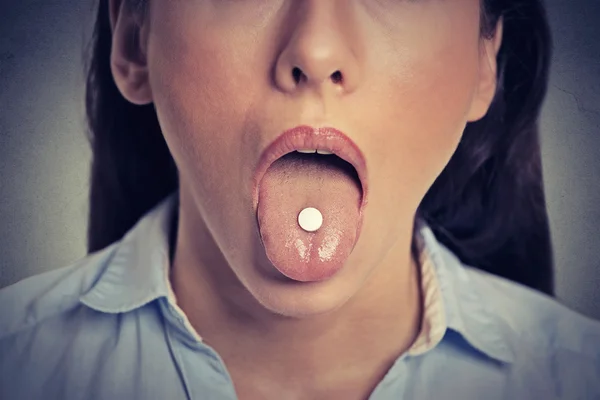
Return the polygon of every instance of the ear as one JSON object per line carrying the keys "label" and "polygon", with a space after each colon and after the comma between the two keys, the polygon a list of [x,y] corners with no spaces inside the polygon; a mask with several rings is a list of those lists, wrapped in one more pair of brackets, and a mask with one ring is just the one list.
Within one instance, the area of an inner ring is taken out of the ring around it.
{"label": "ear", "polygon": [[479,78],[470,109],[467,116],[467,121],[470,122],[476,121],[484,117],[490,106],[496,92],[497,84],[497,56],[502,43],[503,25],[503,20],[501,16],[497,23],[494,36],[490,38],[484,38],[481,43],[479,54]]}
{"label": "ear", "polygon": [[110,59],[111,72],[116,85],[123,96],[130,102],[137,105],[144,105],[152,102],[152,95],[148,77],[147,60],[146,56],[147,26],[139,10],[134,9],[129,0],[109,0],[109,12],[112,35],[112,45]]}

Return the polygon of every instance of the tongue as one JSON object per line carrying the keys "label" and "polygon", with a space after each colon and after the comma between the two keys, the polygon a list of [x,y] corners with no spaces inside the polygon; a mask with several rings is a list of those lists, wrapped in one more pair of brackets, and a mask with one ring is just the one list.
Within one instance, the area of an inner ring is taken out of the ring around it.
{"label": "tongue", "polygon": [[[258,221],[260,232],[267,256],[273,265],[284,275],[294,280],[305,282],[322,280],[330,277],[342,267],[349,256],[356,242],[360,223],[360,203],[362,195],[360,184],[352,166],[334,155],[302,154],[293,152],[275,161],[268,169],[260,185],[258,207]],[[302,229],[298,222],[298,214],[306,207],[313,207],[319,210],[324,218],[320,229],[314,232],[308,232]]]}

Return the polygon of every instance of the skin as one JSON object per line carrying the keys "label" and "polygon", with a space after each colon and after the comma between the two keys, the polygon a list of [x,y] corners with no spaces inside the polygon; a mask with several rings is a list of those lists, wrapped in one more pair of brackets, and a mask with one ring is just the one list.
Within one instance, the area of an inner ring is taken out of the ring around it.
{"label": "skin", "polygon": [[[144,18],[116,0],[110,1],[113,36],[111,67],[118,88],[126,99],[136,104],[154,103],[165,138],[180,172],[180,210],[175,253],[170,278],[178,303],[202,338],[222,356],[240,398],[345,398],[367,398],[398,356],[409,348],[420,328],[421,310],[418,270],[410,252],[414,215],[420,202],[457,147],[466,123],[485,116],[496,89],[496,57],[502,38],[501,21],[492,40],[479,37],[479,4],[477,0],[436,1],[432,0],[204,0],[152,1]],[[362,150],[367,160],[370,194],[362,234],[344,269],[329,280],[313,283],[295,283],[283,280],[266,261],[259,239],[252,202],[252,177],[262,150],[284,130],[301,124],[335,127],[345,132]],[[298,85],[291,76],[294,66],[304,73]],[[330,76],[338,70],[344,78],[339,83]]]}

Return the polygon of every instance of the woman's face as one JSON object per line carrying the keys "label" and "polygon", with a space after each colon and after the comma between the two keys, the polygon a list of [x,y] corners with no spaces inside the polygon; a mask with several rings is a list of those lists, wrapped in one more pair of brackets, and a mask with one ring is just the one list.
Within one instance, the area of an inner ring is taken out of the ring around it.
{"label": "woman's face", "polygon": [[[266,308],[282,314],[305,314],[335,308],[358,292],[375,270],[385,268],[405,268],[416,208],[457,147],[466,123],[483,117],[493,96],[495,77],[493,45],[479,37],[479,0],[382,0],[179,0],[175,1],[151,1],[144,39],[149,89],[165,137],[179,169],[182,192],[192,199],[181,209],[184,216],[203,221],[229,266],[245,287]],[[343,269],[328,280],[310,283],[284,281],[275,269],[265,264],[253,202],[253,178],[262,152],[281,132],[299,125],[334,127],[344,132],[361,150],[367,163],[369,195],[360,236]],[[301,71],[302,79],[294,80],[293,67]],[[330,78],[336,70],[342,75],[341,81]]]}

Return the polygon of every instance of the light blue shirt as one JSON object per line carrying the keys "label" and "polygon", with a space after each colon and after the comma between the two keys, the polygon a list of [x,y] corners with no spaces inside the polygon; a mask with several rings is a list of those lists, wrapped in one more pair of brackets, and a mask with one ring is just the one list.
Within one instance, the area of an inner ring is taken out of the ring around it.
{"label": "light blue shirt", "polygon": [[[169,263],[168,231],[174,199],[172,195],[143,218],[121,241],[70,266],[31,277],[0,291],[0,399],[236,399],[235,389],[221,357],[194,332],[170,295],[166,271]],[[399,357],[372,393],[370,400],[407,399],[491,399],[567,399],[600,399],[600,323],[573,312],[548,297],[522,286],[463,265],[450,251],[437,241],[431,230],[425,225],[418,230],[438,283],[445,322],[440,340],[425,351],[415,354],[408,351]]]}

